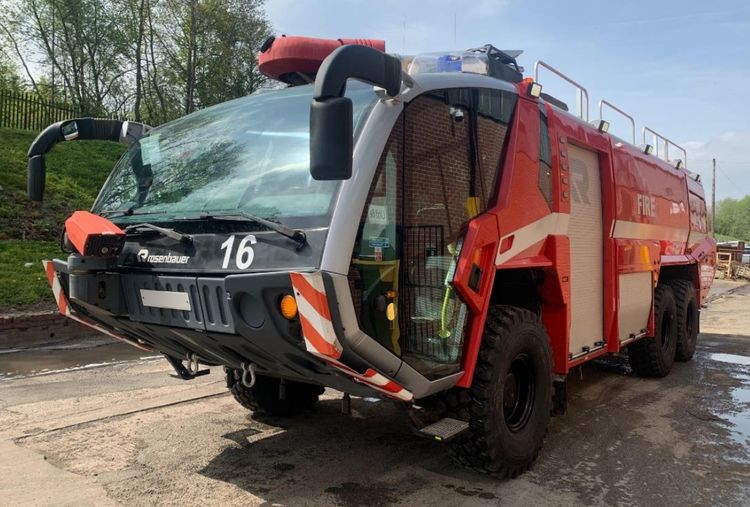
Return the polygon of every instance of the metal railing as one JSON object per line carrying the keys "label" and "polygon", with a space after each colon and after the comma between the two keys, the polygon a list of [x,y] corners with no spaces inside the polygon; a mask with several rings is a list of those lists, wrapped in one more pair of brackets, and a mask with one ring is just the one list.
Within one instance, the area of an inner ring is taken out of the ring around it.
{"label": "metal railing", "polygon": [[[577,94],[577,116],[582,120],[589,122],[589,98],[588,91],[582,85],[552,66],[543,61],[539,60],[534,64],[534,81],[539,83],[539,72],[542,67],[575,87]],[[670,145],[682,152],[683,157],[682,162],[682,167],[687,168],[687,151],[681,146],[650,128],[643,126],[643,144],[646,145],[647,132],[651,134],[656,156],[668,162],[671,162],[669,158],[669,147]],[[636,146],[636,128],[635,119],[630,115],[611,103],[605,100],[600,100],[598,105],[599,115],[599,121],[603,120],[603,110],[605,106],[623,116],[630,122],[631,128],[631,143]],[[662,140],[664,147],[664,156],[660,157],[659,148],[659,144],[657,140]]]}
{"label": "metal railing", "polygon": [[663,141],[664,147],[664,155],[663,160],[670,162],[669,155],[669,147],[670,145],[681,151],[683,155],[683,160],[682,160],[684,167],[687,167],[687,154],[685,149],[671,140],[660,134],[648,127],[644,126],[643,129],[643,144],[646,144],[647,133],[652,134],[652,140],[655,151],[655,155],[660,158],[659,155],[659,145],[658,140]]}
{"label": "metal railing", "polygon": [[589,99],[587,90],[581,85],[563,73],[543,61],[539,60],[534,64],[534,81],[539,83],[539,72],[540,68],[544,68],[576,87],[578,100],[577,107],[577,113],[578,117],[585,121],[589,122]]}
{"label": "metal railing", "polygon": [[624,117],[628,119],[631,125],[632,140],[631,142],[634,146],[636,143],[636,128],[635,121],[633,117],[606,100],[602,99],[599,102],[598,110],[599,108],[599,121],[603,120],[603,107],[606,106],[610,109],[619,113]]}

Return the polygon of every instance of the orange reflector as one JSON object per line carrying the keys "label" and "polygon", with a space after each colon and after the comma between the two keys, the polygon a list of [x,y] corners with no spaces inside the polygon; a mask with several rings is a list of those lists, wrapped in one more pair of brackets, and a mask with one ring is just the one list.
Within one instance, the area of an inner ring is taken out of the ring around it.
{"label": "orange reflector", "polygon": [[279,304],[280,312],[285,319],[291,320],[295,318],[298,314],[298,310],[296,300],[293,296],[287,294],[282,297]]}

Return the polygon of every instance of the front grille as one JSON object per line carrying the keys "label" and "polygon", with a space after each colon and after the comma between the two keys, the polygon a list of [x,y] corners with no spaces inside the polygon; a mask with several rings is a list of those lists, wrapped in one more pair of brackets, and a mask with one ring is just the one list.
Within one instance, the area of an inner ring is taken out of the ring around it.
{"label": "front grille", "polygon": [[229,305],[229,299],[224,287],[224,279],[202,278],[197,279],[204,318],[205,327],[207,331],[234,333],[234,328],[233,321]]}
{"label": "front grille", "polygon": [[[123,289],[130,319],[134,321],[176,327],[227,333],[235,333],[228,300],[222,279],[138,274],[121,275]],[[190,311],[144,306],[140,294],[141,289],[187,293],[190,303]]]}

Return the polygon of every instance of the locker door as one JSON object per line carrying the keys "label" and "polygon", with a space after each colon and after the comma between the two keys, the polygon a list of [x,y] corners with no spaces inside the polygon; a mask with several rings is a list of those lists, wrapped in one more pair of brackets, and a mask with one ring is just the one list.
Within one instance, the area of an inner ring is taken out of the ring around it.
{"label": "locker door", "polygon": [[571,331],[569,352],[572,357],[581,355],[600,346],[603,341],[603,253],[602,196],[598,154],[571,144],[568,151],[570,163],[571,187],[571,214],[569,228],[571,267]]}

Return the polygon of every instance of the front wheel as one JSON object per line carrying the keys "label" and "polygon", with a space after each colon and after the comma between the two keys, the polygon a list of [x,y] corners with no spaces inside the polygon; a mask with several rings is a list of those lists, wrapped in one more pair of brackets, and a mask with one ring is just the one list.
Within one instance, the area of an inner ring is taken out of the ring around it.
{"label": "front wheel", "polygon": [[498,305],[490,309],[471,389],[453,389],[442,395],[446,416],[469,421],[469,431],[448,443],[452,456],[463,465],[501,477],[515,477],[529,468],[536,458],[542,446],[551,415],[552,401],[552,363],[548,336],[537,315],[525,309],[510,306]]}
{"label": "front wheel", "polygon": [[245,408],[253,411],[262,410],[272,415],[286,417],[296,415],[307,410],[318,401],[319,397],[324,391],[324,387],[317,385],[289,380],[285,380],[282,388],[281,379],[257,374],[255,384],[250,389],[241,383],[241,370],[230,370],[226,372],[229,389],[236,401]]}

